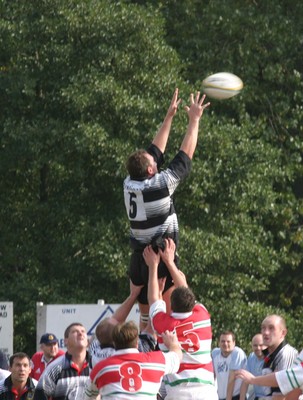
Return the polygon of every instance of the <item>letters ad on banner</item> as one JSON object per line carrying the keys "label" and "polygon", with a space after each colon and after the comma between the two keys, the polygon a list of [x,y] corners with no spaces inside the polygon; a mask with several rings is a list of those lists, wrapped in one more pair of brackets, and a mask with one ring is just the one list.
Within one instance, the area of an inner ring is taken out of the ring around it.
{"label": "letters ad on banner", "polygon": [[8,359],[13,353],[13,302],[0,302],[0,350],[5,353]]}
{"label": "letters ad on banner", "polygon": [[[86,328],[89,338],[93,335],[96,327],[100,321],[107,317],[110,317],[121,304],[106,304],[102,301],[97,304],[71,304],[49,305],[45,305],[42,303],[37,303],[37,352],[39,349],[39,343],[41,336],[45,333],[50,333],[55,334],[59,341],[59,347],[65,350],[64,339],[64,330],[72,323],[79,322]],[[140,314],[138,306],[136,304],[132,309],[127,319],[128,320],[132,320],[139,324],[139,318]]]}

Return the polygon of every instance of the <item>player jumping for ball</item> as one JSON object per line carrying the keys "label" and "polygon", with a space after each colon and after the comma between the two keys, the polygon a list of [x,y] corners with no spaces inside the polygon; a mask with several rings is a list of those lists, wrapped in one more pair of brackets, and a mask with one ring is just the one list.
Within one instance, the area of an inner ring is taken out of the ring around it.
{"label": "player jumping for ball", "polygon": [[[180,148],[178,152],[166,169],[159,171],[164,162],[164,154],[173,119],[178,109],[181,99],[178,99],[178,89],[176,89],[163,122],[151,144],[146,150],[140,149],[131,154],[127,160],[126,165],[129,175],[124,182],[124,197],[125,205],[130,224],[130,243],[133,251],[131,257],[129,269],[129,275],[132,282],[136,285],[144,285],[138,298],[141,315],[141,329],[148,320],[148,305],[147,294],[148,270],[143,257],[144,248],[151,244],[155,250],[159,248],[163,249],[165,245],[169,243],[168,238],[172,238],[177,248],[178,242],[178,221],[174,206],[172,195],[182,180],[188,176],[191,168],[192,160],[197,144],[200,120],[203,114],[204,109],[208,107],[210,103],[204,104],[205,95],[200,96],[200,91],[190,95],[190,105],[184,107],[188,116],[188,126]],[[170,311],[169,300],[173,287],[173,282],[166,265],[161,261],[158,268],[159,278],[166,277],[163,298],[166,302]],[[177,255],[174,260],[177,266]]]}

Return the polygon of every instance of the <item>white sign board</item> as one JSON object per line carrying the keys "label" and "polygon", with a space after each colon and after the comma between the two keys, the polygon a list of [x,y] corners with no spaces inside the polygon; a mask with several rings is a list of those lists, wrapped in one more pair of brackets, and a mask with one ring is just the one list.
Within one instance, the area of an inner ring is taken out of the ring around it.
{"label": "white sign board", "polygon": [[0,350],[6,354],[8,358],[13,354],[13,302],[0,302]]}
{"label": "white sign board", "polygon": [[[45,305],[42,303],[37,303],[37,352],[39,349],[39,343],[41,336],[45,333],[51,333],[55,334],[59,341],[59,347],[65,349],[64,342],[64,330],[71,324],[77,322],[81,323],[86,329],[89,336],[93,335],[96,327],[101,320],[112,315],[116,309],[121,305],[119,304],[105,304],[101,302],[97,304],[67,304]],[[128,320],[132,320],[139,324],[139,308],[136,304],[132,309],[127,319]]]}

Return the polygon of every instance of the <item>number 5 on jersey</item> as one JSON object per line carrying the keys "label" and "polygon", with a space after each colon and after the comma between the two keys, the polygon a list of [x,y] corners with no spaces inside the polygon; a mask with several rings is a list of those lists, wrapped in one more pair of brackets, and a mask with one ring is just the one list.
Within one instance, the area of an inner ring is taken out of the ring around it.
{"label": "number 5 on jersey", "polygon": [[189,353],[193,353],[199,350],[200,346],[200,343],[198,335],[194,332],[193,331],[193,324],[192,322],[188,322],[188,323],[175,327],[175,329],[179,342],[181,346],[185,351]]}
{"label": "number 5 on jersey", "polygon": [[133,219],[136,218],[137,214],[137,208],[136,199],[137,197],[135,193],[131,192],[129,192],[129,218]]}

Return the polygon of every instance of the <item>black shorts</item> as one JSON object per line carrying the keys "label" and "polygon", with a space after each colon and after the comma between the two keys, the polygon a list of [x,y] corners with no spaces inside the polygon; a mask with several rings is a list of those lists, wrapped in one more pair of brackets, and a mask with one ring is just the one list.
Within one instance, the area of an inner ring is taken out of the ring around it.
{"label": "black shorts", "polygon": [[[138,286],[140,285],[144,285],[138,297],[138,301],[142,304],[148,304],[147,292],[148,284],[149,269],[145,262],[143,255],[143,252],[137,251],[132,253],[130,262],[129,271],[129,276],[133,284]],[[173,286],[172,278],[164,262],[161,259],[158,269],[158,278],[167,277],[163,293],[165,293],[169,288]],[[175,264],[178,265],[178,257],[179,256],[175,255]]]}

